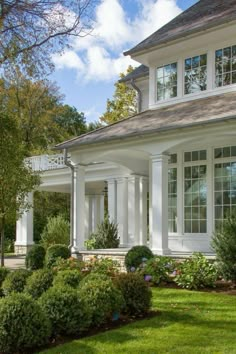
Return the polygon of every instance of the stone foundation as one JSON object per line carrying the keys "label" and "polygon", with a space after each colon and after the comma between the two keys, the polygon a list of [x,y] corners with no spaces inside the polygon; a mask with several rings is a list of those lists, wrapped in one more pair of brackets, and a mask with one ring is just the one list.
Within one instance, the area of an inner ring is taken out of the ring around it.
{"label": "stone foundation", "polygon": [[29,245],[19,245],[15,243],[14,248],[14,253],[17,255],[26,255],[31,248],[32,248],[33,244]]}
{"label": "stone foundation", "polygon": [[118,262],[120,269],[121,272],[125,272],[126,271],[124,263],[125,259],[125,256],[128,251],[128,249],[108,249],[104,250],[97,250],[81,251],[77,254],[73,256],[75,256],[80,259],[84,261],[87,261],[91,259],[91,257],[105,258],[109,258],[113,260]]}

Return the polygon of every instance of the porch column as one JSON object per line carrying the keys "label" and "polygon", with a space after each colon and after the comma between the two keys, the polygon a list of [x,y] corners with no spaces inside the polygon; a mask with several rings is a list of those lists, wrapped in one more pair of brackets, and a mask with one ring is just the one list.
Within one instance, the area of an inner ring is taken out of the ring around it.
{"label": "porch column", "polygon": [[102,220],[103,222],[104,216],[104,196],[99,194],[100,195],[93,195],[92,198],[92,232],[96,231],[97,227],[97,225],[101,223]]}
{"label": "porch column", "polygon": [[88,237],[92,231],[92,215],[91,210],[92,212],[91,203],[91,197],[90,195],[86,195],[85,198],[85,239],[88,239]]}
{"label": "porch column", "polygon": [[33,192],[29,192],[26,198],[28,203],[32,206],[28,211],[23,212],[23,213],[17,221],[16,226],[16,232],[15,253],[18,254],[26,254],[27,252],[31,247],[34,243],[33,238]]}
{"label": "porch column", "polygon": [[139,202],[140,208],[140,223],[139,244],[142,245],[146,245],[147,243],[147,231],[148,233],[147,226],[147,177],[140,177],[139,183],[140,193],[140,198]]}
{"label": "porch column", "polygon": [[128,178],[128,236],[129,234],[128,243],[130,245],[146,245],[147,227],[147,183],[145,177],[136,176],[132,176]]}
{"label": "porch column", "polygon": [[84,166],[78,165],[74,167],[73,186],[74,184],[73,206],[73,240],[72,253],[76,253],[80,250],[84,249],[85,233],[85,170]]}
{"label": "porch column", "polygon": [[108,212],[110,219],[110,221],[117,222],[117,184],[115,179],[109,179],[108,181],[107,179],[108,193]]}
{"label": "porch column", "polygon": [[171,253],[168,247],[168,157],[165,155],[153,155],[152,158],[152,237],[150,245],[153,252],[157,254],[163,255]]}
{"label": "porch column", "polygon": [[128,245],[128,180],[125,176],[121,178],[117,179],[117,221],[119,233],[120,241],[120,246],[123,247],[127,247]]}

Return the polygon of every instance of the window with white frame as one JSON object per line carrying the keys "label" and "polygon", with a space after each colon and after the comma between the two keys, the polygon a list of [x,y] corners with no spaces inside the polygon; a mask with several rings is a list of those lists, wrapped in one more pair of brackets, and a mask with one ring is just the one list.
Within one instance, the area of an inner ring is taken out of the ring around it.
{"label": "window with white frame", "polygon": [[205,91],[207,88],[207,54],[204,54],[196,56],[185,59],[185,71],[184,69],[185,75],[185,86],[184,84],[185,91],[184,89],[185,94],[189,94],[201,91]]}
{"label": "window with white frame", "polygon": [[236,146],[229,147],[217,148],[214,151],[214,156],[215,160],[214,167],[214,190],[215,196],[214,200],[215,208],[215,227],[220,226],[223,220],[230,214],[236,215]]}
{"label": "window with white frame", "polygon": [[170,63],[172,64],[165,65],[157,68],[157,100],[159,101],[168,99],[173,98],[177,96],[177,63]]}
{"label": "window with white frame", "polygon": [[207,154],[206,150],[202,150],[198,151],[184,152],[184,233],[189,234],[199,234],[207,232],[207,166],[206,162]]}
{"label": "window with white frame", "polygon": [[236,83],[236,45],[232,46],[230,46],[225,48],[219,49],[215,51],[215,83],[216,87],[220,87],[229,85],[234,84]]}
{"label": "window with white frame", "polygon": [[172,154],[169,159],[168,178],[168,232],[171,233],[176,233],[177,231],[177,154]]}

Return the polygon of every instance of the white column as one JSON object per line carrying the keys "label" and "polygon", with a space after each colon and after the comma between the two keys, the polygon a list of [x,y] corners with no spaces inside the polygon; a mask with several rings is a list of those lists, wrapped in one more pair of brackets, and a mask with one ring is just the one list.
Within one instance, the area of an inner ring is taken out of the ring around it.
{"label": "white column", "polygon": [[154,252],[154,253],[162,255],[171,253],[168,247],[168,157],[164,155],[156,155],[152,157],[152,241],[151,248]]}
{"label": "white column", "polygon": [[[101,195],[93,195],[92,198],[92,230],[93,232],[96,231],[98,223],[99,225],[101,221],[101,205],[102,207],[101,198],[102,200]],[[103,212],[104,214],[104,211]]]}
{"label": "white column", "polygon": [[117,221],[119,233],[120,241],[120,245],[124,247],[128,247],[128,179],[124,177],[125,178],[121,178],[117,179]]}
{"label": "white column", "polygon": [[108,213],[111,221],[117,222],[117,184],[115,179],[111,179],[107,181],[108,189]]}
{"label": "white column", "polygon": [[139,181],[139,186],[140,190],[139,194],[140,198],[139,202],[140,206],[140,222],[139,229],[140,227],[139,240],[139,244],[142,245],[146,245],[147,243],[147,178],[145,177],[141,177]]}
{"label": "white column", "polygon": [[128,178],[128,239],[128,243],[131,247],[131,245],[146,245],[147,239],[147,180],[145,177],[137,176],[132,176]]}
{"label": "white column", "polygon": [[85,170],[84,166],[76,166],[74,172],[74,177],[73,182],[74,186],[73,205],[73,242],[72,253],[76,253],[80,250],[84,249],[85,233]]}
{"label": "white column", "polygon": [[91,211],[90,204],[90,195],[86,195],[85,198],[85,239],[88,239],[89,234],[90,236],[91,230],[91,216],[90,209]]}
{"label": "white column", "polygon": [[29,193],[28,193],[26,202],[28,202],[32,207],[27,211],[23,212],[23,213],[17,221],[16,228],[16,232],[15,253],[18,254],[26,254],[28,249],[34,244],[33,237],[33,192]]}
{"label": "white column", "polygon": [[135,245],[139,245],[140,221],[140,198],[139,181],[139,177],[135,176],[130,176],[128,179],[128,245],[131,246]]}

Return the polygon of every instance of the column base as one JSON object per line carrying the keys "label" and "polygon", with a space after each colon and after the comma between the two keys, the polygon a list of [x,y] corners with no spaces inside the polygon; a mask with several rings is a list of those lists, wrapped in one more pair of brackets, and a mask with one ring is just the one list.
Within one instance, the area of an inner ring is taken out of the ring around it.
{"label": "column base", "polygon": [[167,248],[165,249],[152,249],[152,252],[156,255],[164,255],[162,256],[166,255],[170,255],[171,254],[171,250]]}
{"label": "column base", "polygon": [[32,247],[35,244],[27,244],[29,245],[15,243],[14,246],[14,253],[17,255],[26,255]]}

